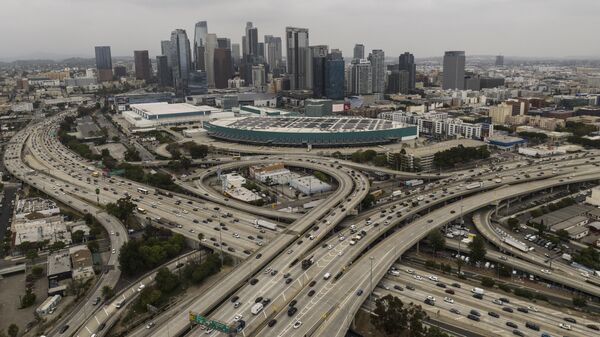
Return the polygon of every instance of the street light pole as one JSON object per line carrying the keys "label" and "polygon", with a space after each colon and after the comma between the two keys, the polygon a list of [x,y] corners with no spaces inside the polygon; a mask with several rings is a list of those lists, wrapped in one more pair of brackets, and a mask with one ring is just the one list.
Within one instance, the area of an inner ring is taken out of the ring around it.
{"label": "street light pole", "polygon": [[374,290],[373,285],[373,277],[372,273],[373,267],[373,261],[374,257],[372,256],[370,256],[370,294],[371,300],[370,298],[371,303],[373,302],[372,295]]}

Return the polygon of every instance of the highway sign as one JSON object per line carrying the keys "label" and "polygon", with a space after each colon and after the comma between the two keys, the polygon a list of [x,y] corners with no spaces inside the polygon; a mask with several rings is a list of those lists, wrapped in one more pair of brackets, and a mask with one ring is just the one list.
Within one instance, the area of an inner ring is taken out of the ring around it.
{"label": "highway sign", "polygon": [[230,328],[227,324],[214,320],[210,320],[206,318],[199,314],[190,311],[189,314],[189,320],[194,323],[206,326],[213,329],[221,332],[228,333],[230,332]]}

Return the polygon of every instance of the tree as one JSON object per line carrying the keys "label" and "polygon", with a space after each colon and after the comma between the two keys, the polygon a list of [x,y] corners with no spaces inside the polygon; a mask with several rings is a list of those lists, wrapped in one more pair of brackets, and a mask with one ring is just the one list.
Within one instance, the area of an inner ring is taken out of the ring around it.
{"label": "tree", "polygon": [[484,261],[486,253],[485,242],[482,236],[478,235],[474,237],[473,241],[468,244],[468,248],[470,249],[470,256],[471,260],[473,263],[480,262]]}
{"label": "tree", "polygon": [[565,242],[569,241],[570,237],[570,235],[568,231],[564,229],[560,229],[555,233],[560,240],[564,242]]}
{"label": "tree", "polygon": [[574,297],[572,300],[574,306],[582,308],[586,306],[586,299],[581,297]]}
{"label": "tree", "polygon": [[78,230],[72,233],[72,239],[73,243],[82,243],[84,239],[84,233],[82,230]]}
{"label": "tree", "polygon": [[12,337],[17,337],[19,330],[18,326],[14,323],[9,326],[7,331],[9,336]]}
{"label": "tree", "polygon": [[31,269],[32,275],[36,278],[40,278],[43,274],[44,270],[43,267],[39,266],[35,266]]}
{"label": "tree", "polygon": [[29,287],[26,291],[25,296],[24,294],[21,298],[21,308],[26,308],[34,304],[36,299],[36,295],[34,294],[30,288]]}
{"label": "tree", "polygon": [[535,227],[538,231],[538,235],[542,236],[546,230],[547,228],[543,220],[543,219],[538,223],[534,224],[534,229]]}
{"label": "tree", "polygon": [[362,199],[361,205],[363,209],[367,209],[371,207],[375,204],[376,200],[374,196],[371,194],[367,194],[363,200]]}
{"label": "tree", "polygon": [[103,296],[105,300],[109,299],[114,296],[114,291],[111,287],[107,286],[104,286],[102,289],[102,296]]}
{"label": "tree", "polygon": [[133,212],[137,206],[135,203],[133,203],[129,197],[128,197],[118,199],[116,203],[110,203],[106,206],[108,213],[116,217],[121,221],[126,222]]}
{"label": "tree", "polygon": [[26,252],[26,258],[31,261],[31,262],[38,257],[38,254],[36,249],[31,249]]}
{"label": "tree", "polygon": [[493,287],[495,285],[495,281],[491,278],[487,277],[483,277],[481,281],[481,285],[485,287]]}
{"label": "tree", "polygon": [[513,231],[519,227],[519,220],[517,218],[513,217],[512,217],[507,220],[507,223],[511,230],[513,230]]}
{"label": "tree", "polygon": [[435,229],[430,232],[428,236],[428,240],[433,250],[434,257],[437,254],[435,253],[441,250],[444,249],[445,245],[445,239],[444,237],[439,230]]}
{"label": "tree", "polygon": [[64,242],[60,241],[55,241],[49,248],[49,250],[52,252],[60,250],[65,248],[66,244]]}
{"label": "tree", "polygon": [[93,253],[95,253],[99,251],[99,245],[97,241],[89,241],[87,244],[88,249]]}
{"label": "tree", "polygon": [[376,306],[373,312],[372,320],[373,324],[378,330],[383,332],[388,335],[395,335],[400,336],[400,333],[407,328],[407,312],[403,309],[404,303],[398,298],[391,295],[388,295],[376,300]]}
{"label": "tree", "polygon": [[157,287],[164,293],[169,293],[173,291],[179,285],[179,281],[176,275],[173,274],[169,269],[165,268],[161,268],[157,273],[155,279]]}

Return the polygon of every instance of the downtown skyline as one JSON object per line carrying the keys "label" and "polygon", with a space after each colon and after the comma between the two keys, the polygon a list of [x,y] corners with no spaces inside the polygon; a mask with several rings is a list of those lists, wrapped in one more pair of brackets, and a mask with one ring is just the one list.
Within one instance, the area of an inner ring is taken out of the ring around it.
{"label": "downtown skyline", "polygon": [[[542,2],[538,0],[498,0],[481,5],[474,0],[432,0],[415,3],[408,1],[379,1],[375,8],[353,1],[329,1],[325,4],[309,1],[302,4],[288,3],[282,12],[280,2],[269,0],[256,1],[251,4],[234,0],[225,5],[215,1],[204,1],[200,4],[187,0],[175,0],[164,6],[163,2],[131,0],[102,2],[62,0],[52,1],[39,0],[34,13],[20,1],[8,0],[0,17],[0,28],[20,26],[21,39],[16,39],[9,34],[0,35],[0,60],[42,58],[93,57],[93,45],[111,45],[114,56],[131,56],[133,50],[148,50],[151,56],[160,55],[160,40],[166,39],[172,30],[178,28],[184,29],[192,37],[196,21],[208,21],[208,32],[232,39],[232,43],[240,43],[246,21],[253,21],[258,28],[261,40],[263,35],[284,36],[286,26],[306,27],[311,33],[311,45],[324,45],[342,50],[345,57],[351,56],[355,43],[363,43],[366,51],[382,48],[387,55],[398,55],[409,49],[418,57],[440,57],[445,50],[465,50],[468,55],[488,55],[503,54],[509,56],[550,58],[577,57],[600,58],[600,46],[580,43],[572,37],[580,32],[594,31],[593,8],[600,9],[600,3],[588,0],[575,1],[589,9],[579,14],[576,19],[568,15],[579,7],[553,0]],[[34,17],[43,12],[46,21],[42,29],[36,24],[22,25],[21,18],[41,22]],[[48,17],[58,18],[67,8],[77,14],[64,19],[47,20]],[[534,9],[538,16],[526,15]],[[120,11],[113,11],[118,4]]]}

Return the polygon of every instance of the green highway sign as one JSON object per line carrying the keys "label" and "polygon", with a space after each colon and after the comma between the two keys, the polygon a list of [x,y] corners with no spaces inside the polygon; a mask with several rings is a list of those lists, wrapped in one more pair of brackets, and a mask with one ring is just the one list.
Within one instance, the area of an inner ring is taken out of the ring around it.
{"label": "green highway sign", "polygon": [[228,333],[230,332],[230,329],[228,325],[224,323],[214,320],[209,320],[199,314],[190,311],[189,314],[189,321],[198,324],[206,326],[213,329],[221,332]]}

